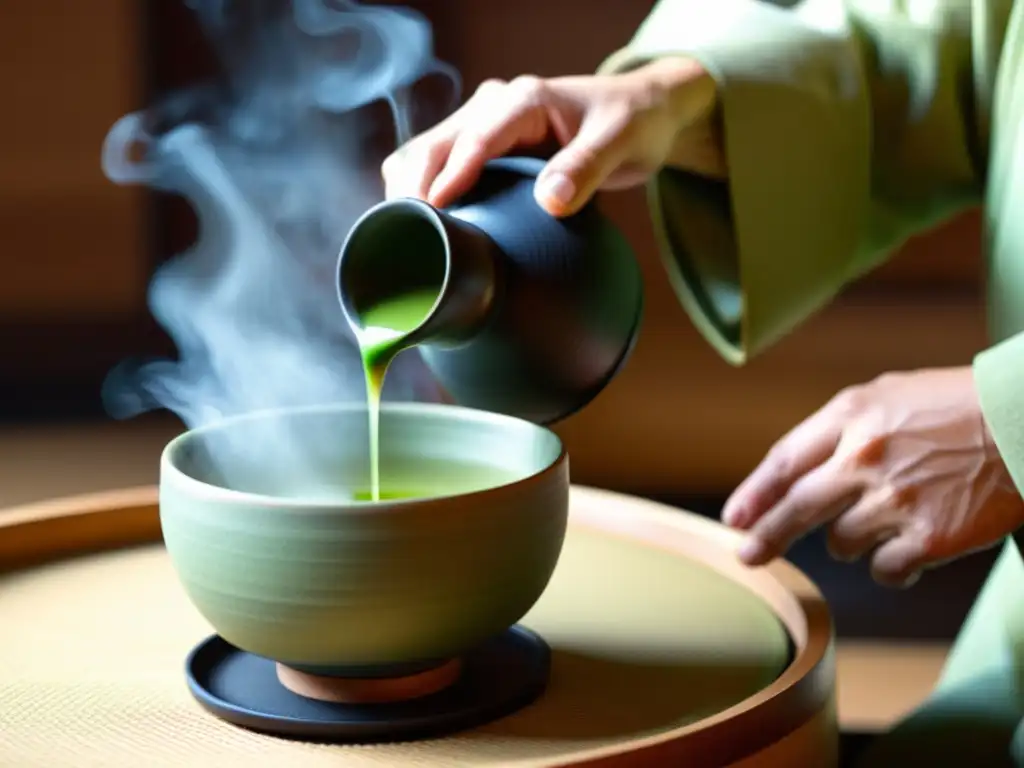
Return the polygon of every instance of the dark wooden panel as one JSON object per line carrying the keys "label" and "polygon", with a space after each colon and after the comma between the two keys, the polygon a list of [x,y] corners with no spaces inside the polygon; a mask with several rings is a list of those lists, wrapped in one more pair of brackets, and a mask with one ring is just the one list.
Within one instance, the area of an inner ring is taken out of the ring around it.
{"label": "dark wooden panel", "polygon": [[3,119],[0,123],[0,243],[5,258],[0,289],[0,316],[9,322],[46,322],[65,315],[87,323],[92,317],[133,316],[143,311],[146,273],[143,195],[139,191],[116,187],[105,179],[100,168],[100,150],[105,133],[117,118],[141,105],[144,64],[140,61],[140,4],[132,0],[101,0],[97,2],[56,4],[44,2],[5,4],[0,23],[0,47],[4,52],[4,66],[0,68],[0,90],[4,95]]}

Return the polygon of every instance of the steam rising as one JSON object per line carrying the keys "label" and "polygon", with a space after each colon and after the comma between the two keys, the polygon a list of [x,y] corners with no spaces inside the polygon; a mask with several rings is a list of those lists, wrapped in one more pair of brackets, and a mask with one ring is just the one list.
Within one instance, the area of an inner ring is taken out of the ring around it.
{"label": "steam rising", "polygon": [[[187,0],[219,56],[222,72],[215,80],[172,95],[154,108],[124,116],[110,129],[103,150],[103,172],[117,184],[140,184],[187,197],[200,221],[198,242],[160,268],[148,290],[151,312],[177,344],[179,359],[124,365],[110,374],[104,395],[110,414],[123,418],[156,408],[170,408],[192,428],[229,416],[272,407],[365,400],[364,385],[357,351],[336,297],[334,281],[338,250],[354,219],[380,198],[378,165],[384,153],[375,149],[371,104],[388,104],[397,144],[453,108],[461,89],[457,73],[434,58],[431,27],[425,18],[407,9],[333,0]],[[270,439],[299,466],[310,453],[327,449],[316,441],[340,439],[337,435],[290,434],[281,422],[254,447],[251,433],[244,443],[217,446],[218,461],[246,459]],[[389,399],[430,398],[430,380],[416,358],[408,355],[389,374]],[[415,87],[427,79],[445,84],[446,96],[431,115],[414,96]],[[130,152],[142,153],[141,161],[130,161]]]}

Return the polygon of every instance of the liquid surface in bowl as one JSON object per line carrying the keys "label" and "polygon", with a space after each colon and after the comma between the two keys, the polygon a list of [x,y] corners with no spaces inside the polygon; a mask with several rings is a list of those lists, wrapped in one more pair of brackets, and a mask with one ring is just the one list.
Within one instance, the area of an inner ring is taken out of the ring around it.
{"label": "liquid surface in bowl", "polygon": [[375,494],[373,490],[358,490],[353,493],[353,498],[358,501],[391,501],[396,500],[428,498],[430,494],[422,492],[403,490],[384,489],[378,488]]}
{"label": "liquid surface in bowl", "polygon": [[358,477],[340,475],[335,479],[325,475],[312,484],[306,479],[298,479],[286,472],[252,472],[244,484],[234,483],[231,487],[242,491],[297,501],[333,502],[358,501],[382,501],[408,499],[424,499],[463,494],[496,488],[516,481],[522,477],[521,473],[482,464],[424,457],[397,458],[385,455],[379,465],[380,472],[376,489],[364,486],[365,471],[358,471]]}
{"label": "liquid surface in bowl", "polygon": [[378,465],[382,470],[379,476],[379,484],[377,488],[356,489],[352,496],[359,501],[378,501],[433,498],[443,496],[461,494],[490,489],[514,482],[521,477],[518,473],[486,465],[444,460],[417,459],[406,466],[385,462]]}
{"label": "liquid surface in bowl", "polygon": [[410,346],[407,342],[408,334],[425,320],[437,299],[438,292],[435,288],[409,292],[376,304],[362,313],[362,327],[354,327],[363,365],[367,391],[369,423],[370,477],[370,500],[381,500],[381,493],[379,461],[379,414],[381,394],[387,369],[397,355]]}

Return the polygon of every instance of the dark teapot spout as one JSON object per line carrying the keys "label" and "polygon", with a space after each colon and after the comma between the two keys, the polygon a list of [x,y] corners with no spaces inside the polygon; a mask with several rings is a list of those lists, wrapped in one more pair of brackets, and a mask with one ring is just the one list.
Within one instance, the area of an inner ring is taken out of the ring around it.
{"label": "dark teapot spout", "polygon": [[494,306],[499,280],[499,263],[494,242],[481,230],[419,200],[403,198],[382,202],[370,209],[355,223],[341,250],[337,279],[340,303],[349,320],[362,328],[361,318],[368,310],[385,302],[416,292],[429,292],[437,295],[433,308],[420,324],[407,335],[406,343],[410,346],[422,343],[447,347],[465,342],[484,324]]}

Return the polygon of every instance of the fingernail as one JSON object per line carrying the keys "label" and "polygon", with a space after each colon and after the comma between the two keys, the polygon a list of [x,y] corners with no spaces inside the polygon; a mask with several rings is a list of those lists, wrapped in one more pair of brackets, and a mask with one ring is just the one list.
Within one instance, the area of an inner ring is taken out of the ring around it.
{"label": "fingernail", "polygon": [[918,571],[903,579],[898,583],[899,588],[906,589],[915,585],[921,579],[921,572]]}
{"label": "fingernail", "polygon": [[552,207],[558,209],[566,207],[571,203],[576,192],[575,186],[569,177],[562,173],[554,172],[541,176],[537,181],[534,193],[537,200],[543,207]]}
{"label": "fingernail", "polygon": [[763,541],[756,537],[748,537],[738,550],[738,557],[745,563],[749,565],[759,565],[764,560],[766,553],[766,547]]}

